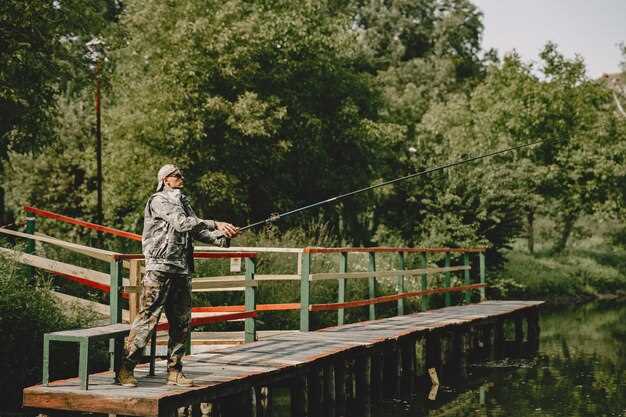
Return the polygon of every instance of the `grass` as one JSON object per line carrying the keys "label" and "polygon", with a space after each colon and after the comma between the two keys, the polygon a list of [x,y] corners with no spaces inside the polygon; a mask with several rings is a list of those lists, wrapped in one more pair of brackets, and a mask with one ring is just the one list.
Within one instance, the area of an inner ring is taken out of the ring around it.
{"label": "grass", "polygon": [[[587,300],[595,298],[617,297],[626,295],[626,246],[621,242],[624,231],[623,226],[614,223],[602,224],[589,219],[582,222],[567,249],[562,254],[554,254],[550,252],[551,240],[545,239],[537,246],[534,255],[528,252],[525,238],[515,242],[503,270],[492,275],[490,281],[496,296],[522,298],[541,298],[555,304]],[[544,222],[542,226],[543,236],[549,236],[550,223]]]}

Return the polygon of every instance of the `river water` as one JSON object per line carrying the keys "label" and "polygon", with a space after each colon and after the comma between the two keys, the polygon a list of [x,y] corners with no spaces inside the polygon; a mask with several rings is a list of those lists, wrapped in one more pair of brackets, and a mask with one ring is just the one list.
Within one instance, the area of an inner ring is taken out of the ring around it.
{"label": "river water", "polygon": [[468,380],[460,384],[450,383],[439,390],[436,400],[428,400],[425,392],[419,392],[409,397],[383,401],[375,406],[373,413],[374,417],[403,416],[494,416],[521,417],[538,416],[573,417],[626,416],[626,302],[594,302],[586,305],[542,311],[540,323],[541,329],[540,350],[534,357],[482,363],[470,367]]}
{"label": "river water", "polygon": [[[401,398],[386,399],[373,405],[371,410],[363,413],[359,398],[348,407],[347,415],[351,417],[369,415],[373,417],[410,416],[448,417],[467,416],[492,416],[523,417],[536,416],[573,417],[626,416],[626,302],[596,302],[585,305],[541,311],[541,335],[539,352],[533,355],[471,365],[468,370],[468,378],[462,381],[454,378],[443,378],[435,399],[429,399],[430,386]],[[287,396],[278,394],[275,399],[272,417],[292,417]]]}

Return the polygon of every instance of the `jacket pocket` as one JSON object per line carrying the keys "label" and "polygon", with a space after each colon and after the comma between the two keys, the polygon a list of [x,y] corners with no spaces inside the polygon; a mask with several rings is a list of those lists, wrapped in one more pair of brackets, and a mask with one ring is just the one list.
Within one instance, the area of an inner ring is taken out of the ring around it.
{"label": "jacket pocket", "polygon": [[184,251],[186,242],[186,238],[184,234],[179,233],[172,229],[171,233],[168,233],[168,244],[164,254],[164,258],[172,260],[182,260],[184,257]]}

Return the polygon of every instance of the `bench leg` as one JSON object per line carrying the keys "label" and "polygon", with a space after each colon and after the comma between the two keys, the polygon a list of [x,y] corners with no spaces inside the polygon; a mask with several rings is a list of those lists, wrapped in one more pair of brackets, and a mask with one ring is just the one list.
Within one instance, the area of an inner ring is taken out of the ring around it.
{"label": "bench leg", "polygon": [[44,334],[43,345],[43,355],[42,374],[43,372],[42,379],[42,385],[48,385],[49,381],[49,363],[50,341],[49,336]]}
{"label": "bench leg", "polygon": [[82,339],[80,342],[79,367],[79,375],[81,387],[82,390],[88,390],[89,368],[88,364],[89,354],[89,344],[88,339]]}
{"label": "bench leg", "polygon": [[122,341],[115,338],[111,338],[109,343],[110,361],[110,370],[114,371],[116,375],[121,366],[123,354],[123,338]]}

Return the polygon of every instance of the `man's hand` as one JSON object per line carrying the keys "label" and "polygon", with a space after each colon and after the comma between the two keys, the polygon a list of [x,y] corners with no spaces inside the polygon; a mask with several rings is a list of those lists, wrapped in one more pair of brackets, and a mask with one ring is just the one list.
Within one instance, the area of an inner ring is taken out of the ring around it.
{"label": "man's hand", "polygon": [[217,230],[218,230],[224,233],[228,238],[232,238],[236,237],[239,233],[239,228],[229,223],[223,222],[215,221],[216,226]]}

